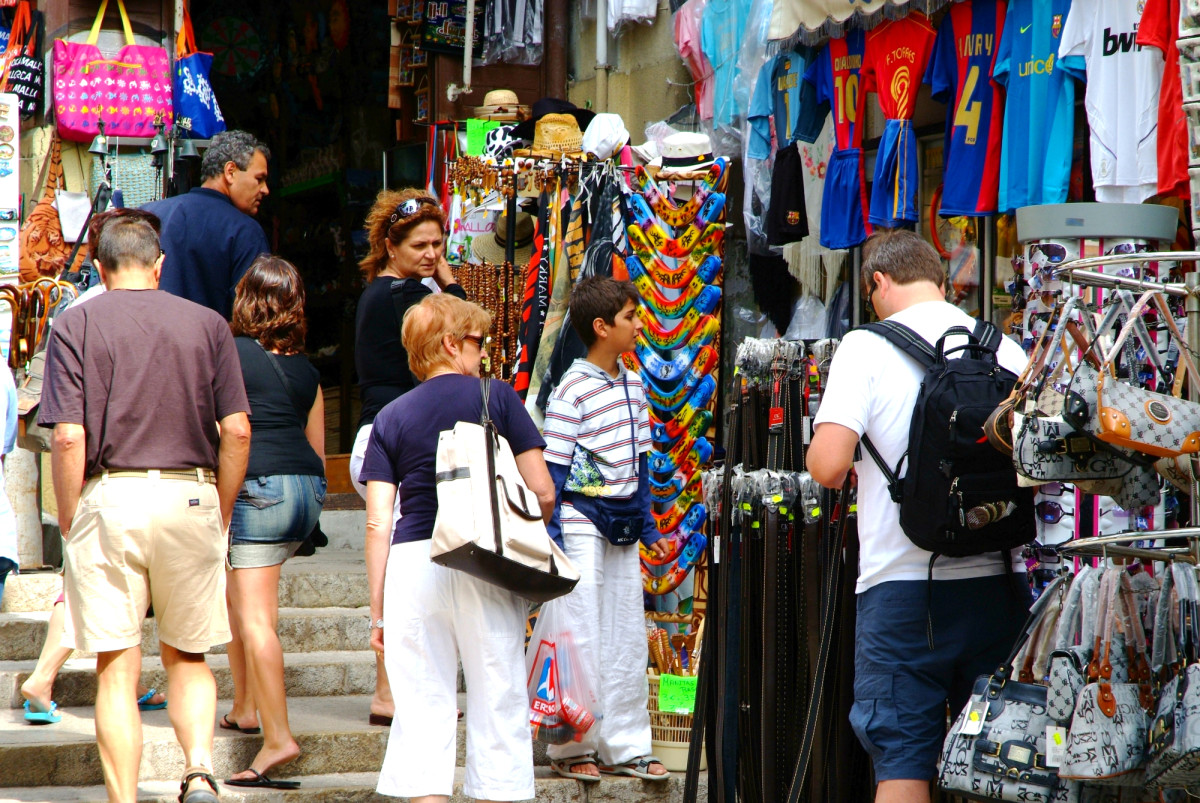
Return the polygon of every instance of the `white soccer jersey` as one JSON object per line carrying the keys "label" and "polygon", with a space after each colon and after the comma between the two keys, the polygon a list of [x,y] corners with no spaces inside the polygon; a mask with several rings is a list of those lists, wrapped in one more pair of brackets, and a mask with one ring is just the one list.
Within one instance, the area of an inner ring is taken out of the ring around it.
{"label": "white soccer jersey", "polygon": [[1063,29],[1058,54],[1060,61],[1069,56],[1082,56],[1086,62],[1086,85],[1085,105],[1089,124],[1092,176],[1097,198],[1101,202],[1139,203],[1156,192],[1158,96],[1164,63],[1157,51],[1136,44],[1137,30],[1145,0],[1074,0]]}

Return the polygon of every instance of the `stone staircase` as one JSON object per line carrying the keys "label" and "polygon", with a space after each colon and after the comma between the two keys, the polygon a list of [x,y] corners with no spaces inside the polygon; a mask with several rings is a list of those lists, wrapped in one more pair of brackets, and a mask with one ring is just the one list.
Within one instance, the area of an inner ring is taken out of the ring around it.
{"label": "stone staircase", "polygon": [[[369,703],[374,684],[374,658],[368,647],[367,587],[361,549],[364,514],[360,511],[326,511],[322,523],[331,545],[311,558],[297,558],[285,564],[280,587],[279,633],[285,654],[285,676],[291,724],[302,756],[273,775],[302,781],[300,790],[251,790],[222,786],[222,801],[257,803],[325,801],[388,801],[374,791],[387,740],[387,729],[368,725]],[[81,803],[106,800],[94,731],[95,657],[76,652],[59,674],[53,692],[64,718],[57,725],[35,726],[24,723],[20,687],[36,663],[60,579],[53,573],[29,573],[8,579],[0,621],[0,801]],[[682,773],[663,784],[607,776],[601,784],[588,786],[552,775],[543,747],[535,744],[537,801],[626,801],[630,803],[673,803],[682,799]],[[144,743],[138,801],[175,801],[184,764],[165,710],[142,713]],[[217,728],[214,750],[216,776],[221,779],[249,766],[262,738]],[[158,653],[155,622],[148,620],[143,628],[143,683],[170,692]],[[229,711],[233,685],[223,647],[207,657],[218,685],[218,714]],[[466,726],[459,724],[458,765],[454,801],[461,801]],[[707,799],[706,778],[701,778],[701,800]],[[460,709],[467,705],[460,686]]]}

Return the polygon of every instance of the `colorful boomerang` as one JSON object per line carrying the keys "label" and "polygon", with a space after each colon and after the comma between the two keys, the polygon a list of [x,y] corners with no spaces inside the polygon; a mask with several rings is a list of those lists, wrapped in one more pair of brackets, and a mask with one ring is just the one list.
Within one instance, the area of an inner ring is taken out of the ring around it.
{"label": "colorful boomerang", "polygon": [[653,595],[662,595],[672,592],[685,580],[691,569],[702,557],[707,544],[707,538],[701,531],[697,531],[692,534],[677,563],[667,574],[660,576],[649,575],[647,569],[643,566],[643,590]]}
{"label": "colorful boomerang", "polygon": [[672,418],[661,417],[657,410],[651,409],[651,423],[652,439],[657,442],[663,442],[673,440],[690,428],[694,420],[710,402],[715,392],[715,380],[710,375],[701,381],[678,412]]}
{"label": "colorful boomerang", "polygon": [[660,411],[671,412],[678,409],[686,400],[697,383],[710,373],[719,358],[713,346],[705,346],[700,351],[687,377],[672,391],[664,391],[644,373],[642,367],[635,354],[631,357],[629,354],[623,355],[626,359],[626,365],[632,370],[643,373],[643,382],[648,401]]}
{"label": "colorful boomerang", "polygon": [[692,198],[682,205],[676,205],[660,191],[656,183],[648,174],[643,166],[638,166],[635,170],[634,176],[637,189],[662,220],[672,226],[682,226],[692,221],[709,194],[720,187],[726,167],[726,160],[718,159],[708,170],[708,175],[696,185]]}
{"label": "colorful boomerang", "polygon": [[694,305],[673,329],[668,331],[661,329],[652,313],[648,312],[646,306],[638,305],[637,313],[643,324],[643,328],[638,335],[638,339],[649,347],[662,350],[679,348],[682,344],[698,327],[701,322],[702,315]]}
{"label": "colorful boomerang", "polygon": [[689,434],[685,434],[668,453],[652,449],[649,453],[649,467],[652,472],[663,474],[675,472],[694,448],[698,451],[712,449],[708,442],[706,437],[701,436],[693,439]]}
{"label": "colorful boomerang", "polygon": [[714,193],[708,197],[697,216],[696,221],[688,225],[678,237],[671,239],[657,221],[649,207],[641,196],[637,194],[629,195],[628,206],[636,226],[640,228],[655,251],[664,256],[675,258],[683,258],[689,256],[701,239],[710,235],[713,230],[722,228],[722,224],[717,223],[724,205],[725,198],[724,194]]}
{"label": "colorful boomerang", "polygon": [[702,495],[698,492],[694,494],[685,492],[670,507],[666,512],[661,514],[652,511],[659,533],[670,533],[679,527],[685,516],[694,506],[702,505]]}
{"label": "colorful boomerang", "polygon": [[650,307],[659,317],[674,318],[682,317],[693,304],[706,287],[715,287],[719,292],[720,288],[713,285],[705,285],[698,277],[694,277],[685,288],[681,289],[679,297],[671,299],[666,298],[645,273],[635,276],[631,275],[631,280],[644,304]]}
{"label": "colorful boomerang", "polygon": [[699,349],[708,344],[714,337],[718,329],[716,321],[710,317],[705,325],[695,331],[681,350],[670,360],[665,359],[641,343],[635,343],[635,352],[645,372],[657,379],[664,381],[675,381],[695,364]]}
{"label": "colorful boomerang", "polygon": [[[654,295],[658,291],[644,275],[633,282],[644,302],[638,306],[643,323],[651,324],[651,334],[646,337],[652,344],[662,337],[673,336],[679,328],[678,322],[694,308],[701,317],[712,313],[720,303],[722,296],[722,288],[715,285],[704,286],[689,302],[685,301],[676,314],[672,315],[661,313],[645,302],[646,294]],[[693,284],[699,280],[694,277]]]}
{"label": "colorful boomerang", "polygon": [[671,543],[671,550],[666,557],[659,558],[643,544],[640,545],[639,552],[644,564],[654,566],[666,565],[676,560],[683,551],[686,545],[696,531],[702,529],[706,513],[704,505],[699,505],[690,510],[677,530],[666,536]]}
{"label": "colorful boomerang", "polygon": [[656,283],[663,286],[675,289],[685,286],[703,263],[711,259],[716,259],[718,272],[720,267],[720,255],[716,252],[723,241],[724,229],[713,228],[708,235],[699,241],[685,260],[676,260],[677,266],[673,269],[667,265],[649,243],[641,229],[636,226],[628,226],[627,231],[632,247],[632,252],[639,257]]}
{"label": "colorful boomerang", "polygon": [[[710,254],[694,262],[690,258],[677,270],[673,271],[654,254],[632,254],[626,258],[626,267],[630,276],[644,275],[649,277],[655,285],[672,289],[682,289],[688,287],[694,278],[699,278],[703,284],[712,284],[720,273],[722,266],[721,260],[718,256]],[[653,271],[646,269],[647,262],[653,267]]]}
{"label": "colorful boomerang", "polygon": [[711,428],[713,420],[713,413],[708,410],[700,410],[690,420],[686,426],[678,426],[673,429],[663,424],[654,424],[653,427],[657,427],[652,434],[652,440],[655,448],[668,449],[682,437],[689,435],[694,438],[706,433]]}
{"label": "colorful boomerang", "polygon": [[651,483],[650,493],[654,503],[664,505],[670,504],[686,490],[690,493],[696,484],[700,482],[702,476],[698,473],[693,475],[686,481],[681,477],[677,476],[672,478],[663,488]]}

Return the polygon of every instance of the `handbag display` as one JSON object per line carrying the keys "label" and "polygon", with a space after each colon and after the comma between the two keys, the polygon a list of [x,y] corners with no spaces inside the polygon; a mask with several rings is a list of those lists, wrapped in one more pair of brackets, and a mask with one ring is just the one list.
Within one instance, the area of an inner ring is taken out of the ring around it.
{"label": "handbag display", "polygon": [[[1144,785],[1150,717],[1148,711],[1153,704],[1150,667],[1145,652],[1145,639],[1134,601],[1128,573],[1121,566],[1104,571],[1100,587],[1100,611],[1096,623],[1103,633],[1097,637],[1088,672],[1088,682],[1081,691],[1074,710],[1065,748],[1065,758],[1059,770],[1059,777],[1102,785],[1140,787]],[[1115,646],[1114,633],[1118,620],[1125,635],[1129,666],[1129,682],[1119,682],[1113,677],[1112,654]]]}
{"label": "handbag display", "polygon": [[171,127],[173,112],[171,89],[171,75],[166,48],[136,44],[124,0],[117,0],[126,43],[113,59],[106,58],[96,45],[109,0],[102,1],[87,40],[82,43],[57,39],[53,49],[53,99],[59,133],[67,140],[90,143],[99,131],[98,124],[102,119],[107,136],[136,137],[154,136],[156,118],[161,118],[167,130]]}
{"label": "handbag display", "polygon": [[207,139],[226,130],[226,124],[210,82],[213,54],[197,51],[187,0],[182,4],[183,22],[176,40],[176,59],[173,70],[172,91],[176,123],[193,138]]}
{"label": "handbag display", "polygon": [[436,464],[438,509],[432,537],[431,560],[440,565],[459,570],[534,602],[545,602],[571,592],[581,576],[546,530],[536,495],[524,485],[507,440],[499,434],[488,410],[491,380],[484,378],[481,382],[482,410],[480,423],[461,422],[439,434]]}
{"label": "handbag display", "polygon": [[1055,724],[1047,715],[1045,686],[1018,681],[1013,678],[1014,661],[1052,605],[1061,604],[1061,592],[1070,580],[1065,574],[1055,579],[1038,598],[1022,633],[1008,658],[993,674],[980,676],[976,681],[970,699],[951,727],[943,746],[938,779],[939,788],[952,794],[976,800],[1017,801],[1028,803],[1049,803],[1059,798],[1056,793],[1060,785],[1057,771],[1047,765],[1046,728]]}
{"label": "handbag display", "polygon": [[1173,675],[1162,687],[1149,738],[1150,759],[1147,766],[1147,783],[1154,786],[1193,786],[1200,783],[1200,633],[1200,622],[1197,618],[1200,595],[1195,566],[1173,562],[1166,571],[1156,614],[1151,667],[1159,678],[1169,672]]}
{"label": "handbag display", "polygon": [[44,63],[38,56],[41,37],[44,26],[44,14],[32,12],[28,0],[21,0],[17,8],[7,48],[3,57],[4,66],[0,81],[4,91],[18,95],[20,117],[27,119],[40,112],[44,79]]}

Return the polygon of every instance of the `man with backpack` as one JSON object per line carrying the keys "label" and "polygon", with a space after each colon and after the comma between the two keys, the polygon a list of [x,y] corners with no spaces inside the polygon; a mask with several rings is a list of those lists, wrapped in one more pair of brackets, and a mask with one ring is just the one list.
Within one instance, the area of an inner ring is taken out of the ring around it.
{"label": "man with backpack", "polygon": [[1030,489],[1018,488],[1010,459],[988,446],[981,423],[1007,393],[1027,361],[1019,345],[945,301],[945,272],[935,250],[911,230],[877,232],[865,243],[861,276],[867,303],[882,321],[847,333],[834,357],[807,458],[807,469],[819,484],[840,489],[851,471],[856,471],[859,542],[853,729],[873,760],[877,785],[876,802],[895,803],[927,802],[945,734],[948,702],[954,716],[964,707],[976,676],[992,672],[1007,655],[1024,621],[1031,599],[1019,546],[1035,538]]}

